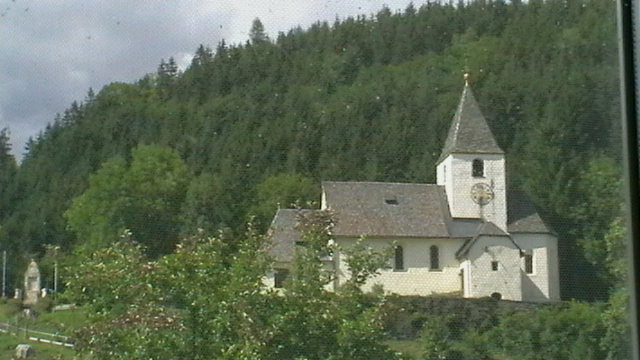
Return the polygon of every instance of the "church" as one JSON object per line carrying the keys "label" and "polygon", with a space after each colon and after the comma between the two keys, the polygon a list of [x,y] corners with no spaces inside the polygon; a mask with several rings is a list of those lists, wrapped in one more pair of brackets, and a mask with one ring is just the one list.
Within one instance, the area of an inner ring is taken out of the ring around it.
{"label": "church", "polygon": [[[440,157],[436,165],[437,184],[369,182],[322,182],[321,209],[333,212],[335,225],[331,234],[333,241],[341,248],[349,247],[362,237],[368,246],[378,249],[394,247],[389,265],[365,285],[364,291],[381,285],[385,292],[407,295],[457,294],[466,298],[492,297],[498,299],[517,301],[547,302],[560,300],[557,236],[545,224],[532,204],[523,193],[506,189],[505,153],[497,144],[467,81],[452,122]],[[274,217],[270,232],[272,246],[269,251],[276,261],[275,269],[264,279],[270,287],[281,287],[301,234],[296,227],[299,212],[314,210],[279,209]],[[330,286],[335,289],[349,277],[344,254],[337,251],[324,260],[326,266],[336,271],[336,278]]]}

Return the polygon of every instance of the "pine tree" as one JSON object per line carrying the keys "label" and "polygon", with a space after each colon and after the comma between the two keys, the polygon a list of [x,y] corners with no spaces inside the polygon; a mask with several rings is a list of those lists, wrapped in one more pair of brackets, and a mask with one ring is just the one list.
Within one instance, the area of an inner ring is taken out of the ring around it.
{"label": "pine tree", "polygon": [[268,42],[269,38],[265,32],[264,26],[259,18],[255,18],[252,23],[252,25],[249,34],[249,40],[251,44],[258,44]]}
{"label": "pine tree", "polygon": [[12,183],[17,170],[17,165],[14,157],[11,153],[11,147],[8,128],[0,129],[0,221],[8,216],[8,212],[12,205],[10,186]]}

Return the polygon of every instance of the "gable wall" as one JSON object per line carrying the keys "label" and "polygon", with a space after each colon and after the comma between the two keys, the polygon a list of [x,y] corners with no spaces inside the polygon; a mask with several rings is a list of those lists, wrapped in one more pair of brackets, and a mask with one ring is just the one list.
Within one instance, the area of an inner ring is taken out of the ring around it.
{"label": "gable wall", "polygon": [[511,234],[514,240],[524,251],[530,251],[533,255],[533,274],[526,274],[524,270],[524,262],[522,265],[522,276],[523,300],[528,301],[560,301],[559,284],[558,255],[557,238],[550,234]]}
{"label": "gable wall", "polygon": [[[404,270],[396,271],[392,267],[381,270],[381,274],[372,279],[363,287],[363,291],[369,291],[375,285],[382,285],[385,291],[405,295],[430,295],[436,293],[449,293],[461,291],[461,279],[459,275],[459,263],[454,254],[462,246],[464,239],[429,239],[401,238],[397,239],[389,238],[377,238],[365,240],[375,249],[382,250],[393,246],[394,242],[398,245],[403,247],[404,253]],[[338,278],[337,285],[342,284],[348,279],[349,273],[346,262],[346,255],[337,252],[334,257],[338,271]],[[439,271],[430,270],[430,248],[433,244],[439,247],[440,267]],[[349,247],[355,243],[356,238],[341,238],[335,241],[342,247]],[[393,266],[393,254],[388,265]]]}
{"label": "gable wall", "polygon": [[[494,293],[500,293],[503,300],[513,300],[518,301],[522,300],[521,281],[521,266],[522,262],[519,249],[514,245],[508,237],[500,236],[481,236],[470,249],[467,257],[469,261],[465,270],[465,280],[468,284],[468,290],[467,297],[486,297],[490,296]],[[492,267],[492,261],[498,261],[498,270],[493,272]]]}

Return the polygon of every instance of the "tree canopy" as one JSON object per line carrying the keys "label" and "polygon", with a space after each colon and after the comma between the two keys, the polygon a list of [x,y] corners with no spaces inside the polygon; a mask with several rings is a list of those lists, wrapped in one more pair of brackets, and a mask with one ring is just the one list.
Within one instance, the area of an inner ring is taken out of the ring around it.
{"label": "tree canopy", "polygon": [[177,240],[180,229],[179,215],[189,181],[187,168],[177,154],[170,149],[152,145],[143,145],[132,150],[132,159],[128,165],[125,160],[118,158],[107,161],[90,179],[90,184],[86,191],[74,200],[65,215],[70,227],[77,235],[80,246],[95,249],[115,241],[121,233],[126,231],[134,239],[147,247],[152,255],[171,252]]}
{"label": "tree canopy", "polygon": [[[230,252],[228,242],[199,233],[184,239],[174,252],[151,262],[146,259],[143,248],[126,235],[106,247],[93,252],[77,267],[68,283],[68,296],[89,308],[91,324],[77,334],[79,351],[101,358],[106,356],[116,359],[163,359],[170,350],[172,359],[318,359],[394,359],[399,357],[383,343],[381,296],[363,295],[357,287],[348,287],[336,293],[329,292],[325,286],[332,278],[323,268],[318,253],[327,251],[327,213],[308,220],[304,238],[316,246],[300,249],[295,264],[294,279],[282,293],[267,288],[262,280],[272,265],[264,250],[266,239],[250,229],[242,236],[235,237],[236,251]],[[379,265],[376,254],[363,252],[359,262],[351,264],[354,273],[363,274]]]}

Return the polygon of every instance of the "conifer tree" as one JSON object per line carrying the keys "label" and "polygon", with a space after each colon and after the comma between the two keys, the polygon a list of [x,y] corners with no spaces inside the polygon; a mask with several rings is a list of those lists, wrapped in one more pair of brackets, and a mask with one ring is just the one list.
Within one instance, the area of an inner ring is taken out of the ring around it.
{"label": "conifer tree", "polygon": [[0,221],[8,216],[8,211],[12,204],[10,186],[12,183],[17,170],[17,165],[14,157],[11,153],[11,147],[9,135],[9,131],[6,127],[0,130]]}
{"label": "conifer tree", "polygon": [[255,18],[252,23],[251,28],[249,32],[249,40],[251,44],[258,44],[263,43],[268,41],[268,37],[265,31],[263,24],[259,18]]}

